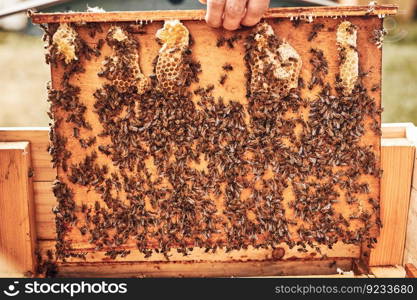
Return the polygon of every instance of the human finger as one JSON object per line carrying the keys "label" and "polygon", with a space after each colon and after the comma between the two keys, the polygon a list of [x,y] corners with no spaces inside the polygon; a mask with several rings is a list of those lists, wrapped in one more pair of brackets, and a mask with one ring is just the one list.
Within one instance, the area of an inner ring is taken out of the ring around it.
{"label": "human finger", "polygon": [[247,0],[227,0],[225,7],[223,23],[223,27],[228,30],[234,30],[238,29],[243,18],[245,14]]}
{"label": "human finger", "polygon": [[268,9],[270,1],[268,0],[249,0],[247,6],[246,13],[241,22],[242,25],[247,26],[252,26],[258,23],[267,9]]}
{"label": "human finger", "polygon": [[207,6],[206,21],[209,26],[214,27],[216,28],[221,26],[222,24],[223,15],[226,2],[226,0],[208,0],[207,2]]}

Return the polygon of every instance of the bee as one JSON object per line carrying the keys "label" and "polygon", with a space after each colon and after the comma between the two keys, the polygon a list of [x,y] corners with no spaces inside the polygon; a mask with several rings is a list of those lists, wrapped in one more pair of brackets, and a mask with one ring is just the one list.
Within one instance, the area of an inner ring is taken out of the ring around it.
{"label": "bee", "polygon": [[34,170],[31,166],[28,171],[28,177],[31,178],[34,176]]}
{"label": "bee", "polygon": [[73,129],[73,135],[75,138],[79,138],[79,128],[75,127]]}
{"label": "bee", "polygon": [[229,63],[225,63],[222,67],[223,70],[227,72],[232,71],[233,71],[233,66]]}
{"label": "bee", "polygon": [[310,60],[310,62],[313,67],[312,73],[312,77],[309,84],[309,88],[310,90],[316,85],[324,86],[324,78],[328,73],[328,63],[326,59],[324,57],[323,51],[316,49],[312,49],[311,48],[310,53],[312,53],[312,57]]}
{"label": "bee", "polygon": [[312,30],[309,34],[307,40],[311,42],[311,41],[317,37],[319,31],[320,31],[325,27],[324,24],[320,23],[316,23],[314,24],[313,25]]}
{"label": "bee", "polygon": [[223,74],[219,80],[219,83],[222,85],[224,85],[228,76],[225,74]]}
{"label": "bee", "polygon": [[224,37],[222,36],[217,39],[216,47],[219,47],[217,48],[221,47],[226,43],[227,39]]}

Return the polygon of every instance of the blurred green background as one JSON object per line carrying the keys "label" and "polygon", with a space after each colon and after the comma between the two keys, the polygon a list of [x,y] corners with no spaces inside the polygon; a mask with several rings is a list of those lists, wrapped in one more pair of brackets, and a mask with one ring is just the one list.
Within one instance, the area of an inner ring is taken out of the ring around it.
{"label": "blurred green background", "polygon": [[[48,108],[46,89],[46,84],[49,80],[49,68],[44,62],[44,56],[43,43],[40,36],[41,32],[38,28],[25,21],[21,15],[20,22],[24,22],[22,26],[17,19],[16,27],[19,27],[20,31],[12,31],[9,27],[14,22],[7,19],[0,19],[0,27],[7,28],[0,31],[0,126],[47,126],[49,122],[46,112]],[[383,122],[412,122],[417,124],[417,22],[414,11],[416,5],[409,5],[412,1],[414,4],[417,0],[408,0],[406,8],[401,7],[399,17],[385,19],[385,26],[388,32],[384,44],[383,69]],[[92,0],[88,1],[76,0],[53,6],[42,11],[50,11],[85,10],[87,2],[90,7],[98,6],[108,10],[143,10],[200,8],[204,7],[195,0],[166,0],[154,1],[144,0],[106,1]],[[301,1],[287,1],[277,0],[271,2],[271,6],[294,6],[301,5]],[[2,5],[16,1],[0,0],[0,10]],[[359,1],[347,0],[343,4],[354,4]]]}

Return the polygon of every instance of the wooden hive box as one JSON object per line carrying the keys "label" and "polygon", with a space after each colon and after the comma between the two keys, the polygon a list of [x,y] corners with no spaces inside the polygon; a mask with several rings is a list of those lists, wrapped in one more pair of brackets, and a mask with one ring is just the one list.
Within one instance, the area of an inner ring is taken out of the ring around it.
{"label": "wooden hive box", "polygon": [[47,59],[51,64],[52,80],[50,91],[52,125],[50,150],[58,175],[53,189],[58,202],[55,211],[57,240],[42,243],[42,250],[53,249],[62,275],[229,276],[324,273],[334,272],[337,268],[351,270],[353,258],[368,263],[371,249],[379,235],[381,154],[380,135],[382,17],[396,12],[393,6],[370,7],[280,8],[268,10],[260,26],[231,32],[209,28],[203,20],[204,11],[32,14],[33,23],[45,24],[48,52]]}

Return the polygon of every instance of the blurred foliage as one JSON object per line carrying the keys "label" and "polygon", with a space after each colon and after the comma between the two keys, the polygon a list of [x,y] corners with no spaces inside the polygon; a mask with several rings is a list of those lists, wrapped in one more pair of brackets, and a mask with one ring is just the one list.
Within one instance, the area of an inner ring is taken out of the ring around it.
{"label": "blurred foliage", "polygon": [[388,20],[387,24],[388,34],[385,39],[383,57],[383,103],[384,109],[383,118],[383,122],[412,122],[417,124],[417,22],[413,22],[408,24],[392,23]]}
{"label": "blurred foliage", "polygon": [[386,38],[386,40],[389,44],[391,40],[392,41],[399,45],[412,44],[417,45],[417,20],[410,22],[404,23],[395,21],[395,18],[387,18],[384,23],[384,27],[388,32]]}
{"label": "blurred foliage", "polygon": [[39,36],[31,36],[20,33],[0,32],[0,79],[1,85],[0,102],[0,126],[47,126],[49,120],[46,113],[49,106],[46,100],[47,96],[46,85],[50,78],[49,71],[49,67],[45,64],[43,42]]}

